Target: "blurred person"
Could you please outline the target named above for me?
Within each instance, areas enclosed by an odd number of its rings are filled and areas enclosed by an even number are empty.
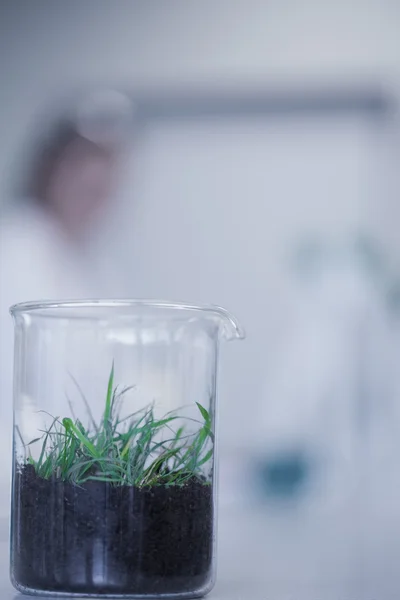
[[[58,122],[44,144],[36,144],[31,163],[24,192],[17,198],[3,217],[0,224],[0,324],[1,328],[0,367],[2,441],[1,456],[5,463],[2,470],[3,477],[8,477],[11,442],[13,347],[13,326],[9,311],[10,306],[19,302],[46,299],[79,299],[92,297],[119,295],[114,266],[104,264],[103,256],[99,266],[90,254],[88,240],[96,225],[100,225],[102,215],[112,199],[121,149],[121,144],[106,138],[90,139],[81,133],[71,119]]]
[[[379,251],[369,239],[357,236],[354,244],[328,250],[322,244],[307,252],[296,279],[291,296],[291,304],[274,351],[274,360],[269,366],[265,380],[263,402],[260,412],[260,452],[259,473],[265,497],[281,499],[299,499],[319,481],[322,495],[327,488],[330,503],[340,502],[357,488],[362,461],[371,462],[373,456],[380,464],[395,452],[396,425],[398,410],[394,390],[399,379],[390,356],[398,356],[393,318],[387,311],[384,293],[386,278]]]

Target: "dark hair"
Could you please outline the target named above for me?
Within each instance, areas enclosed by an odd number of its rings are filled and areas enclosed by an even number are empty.
[[[31,198],[39,202],[46,202],[47,189],[51,177],[57,165],[62,158],[69,147],[77,141],[85,152],[106,158],[110,157],[112,153],[111,149],[105,146],[100,145],[82,136],[70,122],[62,122],[55,128],[52,133],[36,150],[27,173],[27,195]]]
[[[58,119],[50,128],[42,125],[46,122],[42,119],[36,125],[27,142],[22,149],[21,153],[16,158],[14,167],[11,171],[11,176],[9,182],[10,199],[19,202],[37,202],[42,204],[46,202],[46,192],[49,182],[54,170],[68,148],[75,142],[79,142],[82,148],[89,154],[110,158],[114,152],[113,148],[98,144],[82,136],[75,126],[70,120]]]

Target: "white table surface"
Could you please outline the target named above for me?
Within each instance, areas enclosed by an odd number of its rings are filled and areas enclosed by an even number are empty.
[[[218,581],[214,590],[209,596],[210,600],[400,600],[400,513],[399,494],[396,498],[388,496],[386,502],[379,505],[362,495],[365,501],[360,504],[360,494],[353,502],[349,500],[335,509],[314,509],[309,506],[302,509],[284,508],[274,510],[252,506],[223,508],[220,512],[219,539],[219,560]],[[8,578],[8,522],[3,518],[0,522],[0,600],[23,598],[12,588]]]

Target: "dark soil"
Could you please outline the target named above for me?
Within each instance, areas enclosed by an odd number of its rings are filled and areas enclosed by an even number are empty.
[[[15,476],[14,487],[12,541],[12,573],[17,585],[35,590],[84,594],[126,594],[151,595],[195,592],[210,583],[213,540],[213,516],[212,487],[194,479],[183,486],[140,488],[128,486],[117,486],[104,482],[90,481],[79,487],[71,483],[58,480],[46,480],[37,476],[33,466],[24,466]]]

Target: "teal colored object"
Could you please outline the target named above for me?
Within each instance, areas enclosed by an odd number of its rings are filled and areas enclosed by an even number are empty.
[[[302,453],[290,452],[286,453],[281,453],[271,457],[262,464],[259,473],[264,497],[265,496],[273,498],[292,498],[300,495],[310,476],[310,461]]]

